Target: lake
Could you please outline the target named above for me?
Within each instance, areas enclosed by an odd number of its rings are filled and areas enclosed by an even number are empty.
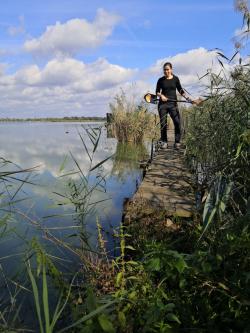
[[[16,179],[1,180],[1,220],[7,218],[6,228],[0,239],[0,262],[6,274],[12,275],[18,273],[20,267],[19,263],[29,248],[31,239],[36,238],[46,249],[50,253],[56,256],[71,258],[74,264],[74,258],[55,245],[51,238],[55,237],[73,246],[79,246],[79,234],[87,235],[89,245],[95,249],[97,244],[97,230],[96,221],[98,220],[104,231],[110,255],[115,255],[112,231],[120,225],[122,215],[124,198],[131,197],[136,189],[136,185],[141,181],[142,173],[138,161],[146,157],[148,152],[148,147],[118,144],[116,139],[107,137],[107,132],[104,124],[99,123],[33,122],[9,122],[0,124],[0,157],[12,162],[12,164],[1,161],[1,172],[9,170],[14,171],[36,167],[32,172],[20,173],[12,176]],[[88,182],[88,189],[95,188],[86,195],[86,190],[82,192],[84,180]],[[93,168],[106,158],[108,160],[97,168]],[[98,141],[97,146],[91,141]],[[81,214],[82,210],[89,213]],[[95,169],[89,172],[91,168]]]

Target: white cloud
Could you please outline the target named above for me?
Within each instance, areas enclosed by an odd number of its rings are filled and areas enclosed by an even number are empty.
[[[157,60],[152,66],[142,71],[128,68],[109,63],[106,59],[100,58],[90,64],[71,58],[55,58],[51,60],[42,68],[34,64],[22,68],[10,75],[4,73],[4,64],[0,65],[0,97],[1,101],[0,108],[0,117],[51,117],[105,115],[109,110],[109,104],[114,98],[116,94],[121,92],[121,87],[129,97],[141,100],[144,94],[149,91],[154,92],[157,80],[162,74],[162,64],[167,61],[172,62],[175,74],[179,76],[182,84],[193,96],[203,95],[203,89],[197,75],[202,76],[213,66],[213,71],[218,72],[221,68],[216,58],[216,52],[210,52],[202,47],[166,58]],[[231,68],[228,64],[224,64],[226,69]]]
[[[120,21],[120,17],[118,15],[109,13],[102,9],[98,9],[96,17],[92,23],[84,19],[75,18],[63,23],[58,22],[52,26],[48,26],[45,32],[39,37],[26,41],[23,48],[28,52],[38,55],[59,55],[57,54],[71,55],[83,50],[91,48],[95,48],[99,46],[110,36],[115,25]]]
[[[196,73],[199,74],[205,73],[207,69],[211,67],[216,58],[216,51],[209,51],[204,48],[200,47],[200,48],[190,50],[186,52],[180,53],[176,55],[157,60],[156,62],[149,70],[150,74],[162,73],[162,67],[165,62],[171,62],[173,66],[174,71],[179,73],[183,76],[188,75],[192,73],[195,75]]]
[[[19,25],[17,26],[9,26],[8,29],[8,34],[11,36],[16,36],[20,34],[24,34],[25,32],[24,20],[24,16],[19,16]]]
[[[217,55],[216,51],[210,51],[202,47],[194,49],[172,56],[157,60],[144,74],[146,76],[150,76],[159,77],[163,75],[162,69],[164,62],[171,62],[173,66],[174,75],[175,74],[179,77],[183,87],[192,93],[197,94],[201,92],[201,88],[206,81],[206,80],[200,82],[199,78],[206,74],[207,70],[211,70],[216,73],[217,73],[222,69],[217,59]],[[224,64],[226,70],[231,67],[227,64]]]
[[[1,100],[0,111],[0,117],[17,117],[20,111],[20,117],[58,116],[81,115],[103,115],[107,111],[108,103],[114,96],[121,86],[125,86],[128,81],[133,80],[134,76],[137,72],[135,69],[131,69],[111,64],[105,59],[101,58],[92,63],[87,64],[81,61],[70,58],[58,58],[49,61],[42,69],[35,65],[30,65],[22,68],[12,75],[4,75],[0,76],[0,96]]]
[[[13,78],[16,83],[25,86],[31,86],[57,87],[61,88],[66,86],[70,86],[74,90],[81,93],[89,91],[95,91],[99,89],[106,89],[129,79],[135,74],[136,70],[122,67],[117,65],[111,64],[104,58],[100,58],[96,61],[87,65],[83,62],[72,58],[62,58],[60,59],[54,59],[49,61],[43,69],[39,69],[38,65],[30,65],[19,70],[14,74]]]
[[[0,63],[0,77],[5,75],[5,72],[8,67],[8,64],[6,63]]]

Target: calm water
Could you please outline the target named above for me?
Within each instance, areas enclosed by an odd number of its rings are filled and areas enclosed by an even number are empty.
[[[21,182],[0,182],[1,190],[4,194],[1,198],[1,217],[5,216],[9,210],[14,213],[12,220],[8,220],[8,228],[11,232],[0,239],[0,261],[6,273],[13,274],[19,266],[19,262],[29,246],[26,241],[35,237],[45,246],[47,250],[55,255],[63,256],[64,252],[45,238],[44,227],[53,235],[71,244],[77,244],[81,230],[77,216],[73,215],[75,211],[75,205],[68,205],[65,195],[69,195],[69,186],[67,185],[70,180],[79,184],[79,173],[73,173],[80,169],[85,176],[90,168],[90,160],[78,133],[79,132],[89,151],[93,151],[93,145],[83,127],[99,127],[101,124],[57,123],[25,122],[27,123],[0,123],[0,157],[13,162],[17,165],[1,164],[1,172],[8,170],[14,170],[37,167],[32,173],[18,175],[19,179],[24,179],[32,184],[25,183],[20,189]],[[124,197],[130,197],[136,189],[136,185],[141,179],[141,171],[138,166],[138,160],[146,156],[147,151],[145,147],[138,147],[121,145],[113,138],[107,138],[106,130],[103,126],[99,143],[93,158],[92,167],[109,156],[114,155],[111,159],[107,160],[101,167],[91,172],[88,179],[90,186],[95,184],[98,175],[105,176],[100,185],[92,194],[90,200],[90,207],[95,208],[90,211],[85,220],[87,233],[92,247],[96,247],[96,219],[98,218],[102,226],[107,233],[108,247],[111,252],[113,246],[112,239],[109,232],[120,224]],[[14,203],[9,206],[3,205],[10,200]],[[68,176],[59,177],[66,174],[71,174]]]

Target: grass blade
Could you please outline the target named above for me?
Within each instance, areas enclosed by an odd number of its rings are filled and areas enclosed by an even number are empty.
[[[33,293],[35,304],[37,314],[39,322],[40,329],[40,333],[44,333],[44,331],[42,321],[41,310],[39,300],[39,294],[37,285],[34,277],[31,270],[30,263],[28,263],[28,268],[27,268],[29,276],[31,281]]]
[[[90,169],[90,172],[96,169],[108,160],[115,155],[113,154],[111,155],[105,159],[100,162]]]
[[[43,263],[43,301],[44,313],[45,321],[46,333],[50,333],[51,332],[50,327],[49,310],[48,292],[47,280],[46,271],[46,266],[44,261]],[[45,260],[43,257],[43,261]]]
[[[82,318],[71,325],[59,331],[58,333],[61,333],[66,331],[81,324],[82,323],[90,319],[103,312],[104,310],[117,302],[117,300],[115,300],[107,303],[102,306],[101,306],[95,310],[84,316]]]
[[[84,141],[84,140],[79,131],[78,130],[78,135],[79,135],[83,145],[88,156],[90,161],[92,162],[92,158],[89,153],[88,149]]]
[[[93,152],[94,154],[98,146],[101,135],[101,130],[100,128],[98,135],[98,137],[96,141],[94,147]]]

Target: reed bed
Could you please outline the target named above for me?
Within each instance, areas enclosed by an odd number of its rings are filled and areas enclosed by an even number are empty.
[[[129,99],[123,91],[121,94],[116,96],[114,103],[110,103],[110,107],[112,114],[112,124],[114,131],[115,136],[119,142],[123,143],[130,142],[137,144],[141,144],[145,138],[152,138],[155,134],[155,130],[157,122],[156,116],[150,113],[148,109],[144,103],[136,104],[135,99]]]

